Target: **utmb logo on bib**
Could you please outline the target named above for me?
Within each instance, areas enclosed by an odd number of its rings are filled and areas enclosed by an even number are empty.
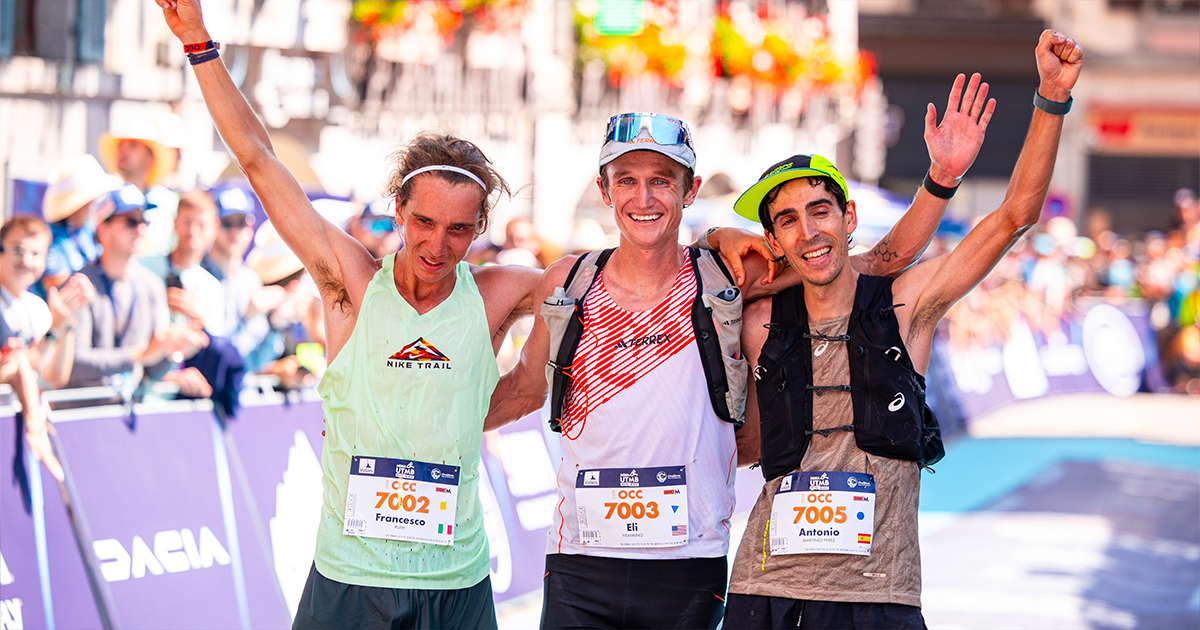
[[[399,351],[390,356],[385,362],[388,368],[414,369],[436,369],[449,370],[451,360],[430,343],[420,337],[416,340],[405,346]]]

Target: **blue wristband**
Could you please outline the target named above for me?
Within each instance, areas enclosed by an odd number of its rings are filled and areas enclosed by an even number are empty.
[[[201,53],[189,53],[188,55],[189,63],[193,66],[210,61],[219,57],[219,49],[213,48]]]
[[[1060,116],[1066,115],[1070,111],[1073,100],[1070,96],[1066,102],[1056,102],[1043,98],[1035,89],[1035,93],[1033,101],[1034,107],[1048,114]]]

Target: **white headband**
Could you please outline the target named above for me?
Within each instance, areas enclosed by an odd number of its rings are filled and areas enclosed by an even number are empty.
[[[447,165],[430,165],[415,170],[407,174],[402,180],[401,188],[411,179],[417,175],[425,172],[442,170],[455,172],[464,175],[468,177],[479,185],[487,192],[487,187],[483,181],[476,175],[464,169],[455,166]]]

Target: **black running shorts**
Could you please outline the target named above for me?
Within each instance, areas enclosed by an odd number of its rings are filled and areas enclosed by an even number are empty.
[[[833,630],[922,630],[926,628],[920,608],[903,604],[813,601],[730,593],[725,613],[723,630],[768,629]]]
[[[293,629],[454,629],[497,629],[497,622],[489,577],[472,587],[454,590],[394,589],[344,584],[322,576],[313,565],[292,625]]]
[[[542,629],[591,628],[690,628],[695,629],[716,628],[722,616],[727,575],[726,557],[670,560],[633,560],[550,553],[546,558],[542,623]]]

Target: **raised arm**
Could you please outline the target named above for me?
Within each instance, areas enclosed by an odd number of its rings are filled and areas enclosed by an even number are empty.
[[[913,304],[909,336],[905,339],[916,364],[918,356],[912,342],[913,336],[932,334],[932,327],[953,305],[980,282],[1021,236],[1037,223],[1048,189],[1056,158],[1064,118],[1035,108],[1027,135],[1003,201],[998,209],[986,216],[951,253],[922,263],[896,280],[894,291],[897,303]],[[1038,92],[1043,98],[1060,103],[1067,103],[1081,67],[1083,51],[1074,41],[1055,31],[1047,30],[1041,34],[1036,50],[1040,82]]]
[[[347,299],[355,310],[368,282],[378,267],[371,255],[356,241],[318,214],[297,182],[277,158],[265,129],[218,59],[192,66],[208,109],[221,136],[261,201],[268,217],[290,249],[299,257],[321,289],[324,301],[340,303]],[[202,19],[199,0],[154,0],[163,10],[165,21],[172,32],[184,44],[203,43],[211,40]]]
[[[958,74],[950,91],[946,111],[941,123],[937,123],[936,107],[930,102],[927,106],[924,135],[931,160],[929,176],[934,183],[945,188],[956,188],[978,154],[995,107],[995,99],[987,99],[988,83],[981,83],[981,76],[977,73],[971,77],[964,93],[965,74]],[[851,266],[858,272],[873,275],[895,276],[918,261],[927,247],[943,217],[948,201],[932,194],[921,185],[910,208],[873,249],[851,258]]]

